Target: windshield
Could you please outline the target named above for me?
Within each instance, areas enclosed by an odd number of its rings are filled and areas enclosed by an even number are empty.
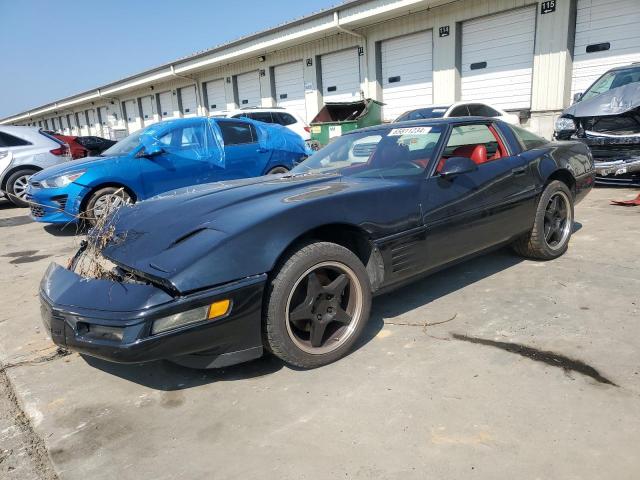
[[[292,170],[292,174],[319,173],[338,173],[345,175],[363,177],[391,177],[422,174],[434,153],[445,127],[439,126],[423,126],[369,131],[345,135],[332,142]]]
[[[144,130],[139,130],[121,140],[106,150],[102,152],[101,156],[120,156],[128,154],[134,150],[139,144],[139,140],[140,136]]]
[[[587,100],[608,91],[631,83],[640,81],[640,67],[626,69],[608,72],[598,79],[583,95],[580,100]]]
[[[423,108],[410,111],[404,113],[395,120],[395,122],[413,120],[428,119],[439,118],[443,117],[449,107],[429,107],[427,108]]]

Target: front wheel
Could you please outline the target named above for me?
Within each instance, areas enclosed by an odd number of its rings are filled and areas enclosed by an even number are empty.
[[[574,209],[573,196],[566,184],[560,181],[552,181],[543,191],[538,204],[532,230],[514,243],[513,247],[516,252],[527,257],[545,260],[555,259],[566,252],[573,229]]]
[[[8,199],[16,206],[21,207],[28,207],[29,203],[26,199],[26,195],[29,177],[30,177],[37,172],[37,170],[29,169],[24,169],[13,173],[7,180],[6,189]]]
[[[130,195],[121,187],[105,187],[92,193],[88,200],[82,216],[84,220],[93,226],[102,218],[116,209],[124,205],[133,203]]]
[[[361,334],[369,317],[371,302],[371,290],[366,269],[354,253],[342,246],[326,242],[315,242],[304,245],[286,260],[271,282],[270,291],[266,300],[265,345],[272,353],[291,365],[306,368],[314,368],[328,364],[344,356]]]
[[[267,175],[284,174],[288,172],[289,171],[286,167],[280,166],[273,168],[267,172]]]

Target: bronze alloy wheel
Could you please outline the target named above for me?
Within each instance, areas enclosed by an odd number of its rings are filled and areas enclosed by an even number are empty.
[[[570,234],[573,223],[572,212],[570,201],[565,192],[561,191],[556,191],[550,198],[547,204],[544,215],[544,238],[546,243],[550,249],[555,250],[563,248]]]
[[[289,295],[286,307],[287,332],[294,344],[303,351],[315,355],[320,355],[335,351],[352,337],[363,317],[363,295],[362,288],[353,270],[343,263],[335,261],[326,261],[309,268],[299,277]]]

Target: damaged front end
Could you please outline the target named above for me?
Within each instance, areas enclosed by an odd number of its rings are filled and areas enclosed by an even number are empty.
[[[577,140],[589,146],[594,158],[597,183],[615,185],[640,185],[640,82],[613,89],[589,100],[579,102],[568,108],[556,122],[555,137],[561,140]]]

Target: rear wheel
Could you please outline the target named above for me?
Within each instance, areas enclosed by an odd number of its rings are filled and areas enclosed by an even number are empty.
[[[30,169],[23,169],[25,170],[20,170],[11,174],[7,180],[6,189],[7,195],[9,199],[15,206],[22,207],[28,207],[29,204],[26,200],[26,194],[29,177],[36,173],[38,170]]]
[[[83,214],[83,220],[87,221],[90,225],[95,225],[97,221],[107,214],[124,205],[133,203],[131,197],[123,187],[105,187],[93,192],[90,196]]]
[[[536,212],[532,230],[527,234],[514,242],[513,247],[516,252],[527,257],[548,260],[559,257],[566,252],[573,229],[574,207],[572,194],[566,184],[560,181],[552,181],[545,189],[540,198]]]
[[[288,172],[289,171],[286,167],[280,166],[273,168],[267,172],[267,175],[283,174]]]
[[[370,285],[365,268],[358,258],[349,250],[339,245],[326,242],[318,242],[305,245],[289,257],[278,271],[272,282],[266,305],[265,334],[266,347],[274,354],[289,364],[305,368],[314,368],[333,362],[346,354],[361,334],[369,317],[371,301]]]

